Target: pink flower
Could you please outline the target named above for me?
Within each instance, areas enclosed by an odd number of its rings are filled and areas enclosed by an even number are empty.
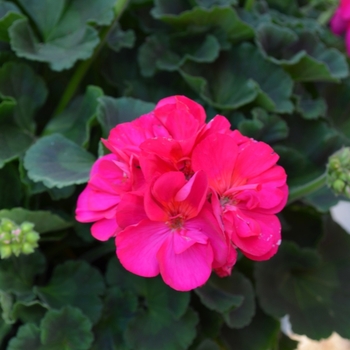
[[[188,182],[182,172],[170,172],[159,177],[151,183],[145,198],[145,218],[136,224],[128,226],[116,236],[117,255],[123,266],[128,270],[143,277],[152,277],[161,274],[164,281],[173,288],[180,291],[187,291],[202,285],[206,282],[211,273],[212,267],[220,267],[226,262],[227,252],[224,236],[211,212],[205,204],[208,187],[206,175],[201,171],[196,173]]]
[[[345,33],[345,41],[348,54],[349,56],[350,54],[350,0],[340,0],[340,4],[332,18],[330,24],[331,29],[333,33],[337,35],[341,35]]]
[[[265,143],[253,141],[243,143],[244,147],[237,146],[237,140],[242,139],[237,135],[211,135],[198,144],[193,153],[192,164],[195,171],[203,170],[207,174],[210,186],[213,190],[211,201],[213,206],[213,211],[217,214],[218,220],[222,221],[225,231],[229,236],[235,246],[239,248],[245,255],[254,260],[266,260],[276,253],[281,237],[280,233],[281,229],[279,221],[274,214],[280,211],[286,203],[287,196],[286,175],[282,167],[276,165],[279,156]]]
[[[100,241],[115,237],[117,256],[126,269],[140,276],[151,277],[160,274],[165,282],[175,290],[186,291],[200,286],[206,283],[213,269],[220,277],[229,276],[237,258],[237,248],[247,257],[254,260],[266,260],[275,254],[281,241],[281,225],[275,214],[282,210],[287,200],[288,193],[285,170],[276,164],[278,157],[269,145],[245,137],[237,130],[231,131],[229,122],[223,116],[217,115],[209,123],[205,123],[206,116],[202,106],[183,96],[172,96],[159,101],[153,111],[129,123],[120,124],[113,129],[105,143],[112,153],[99,159],[92,168],[90,180],[78,200],[76,217],[79,222],[93,222],[92,235]]]

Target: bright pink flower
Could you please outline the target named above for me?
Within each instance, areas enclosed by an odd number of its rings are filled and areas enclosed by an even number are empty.
[[[235,135],[211,135],[198,144],[193,153],[192,164],[195,171],[204,170],[208,177],[210,186],[214,191],[212,198],[213,209],[219,220],[222,220],[226,232],[231,239],[234,245],[241,249],[244,254],[255,260],[261,260],[272,256],[276,251],[281,239],[280,233],[281,229],[279,221],[274,214],[281,210],[287,199],[286,175],[282,167],[276,165],[278,157],[271,147],[261,142],[243,141],[244,148],[237,145],[237,131]]]
[[[338,8],[334,14],[330,22],[330,26],[333,33],[337,35],[341,35],[345,33],[345,41],[348,54],[349,56],[350,54],[350,0],[341,0],[340,4]]]
[[[93,167],[88,185],[79,197],[76,213],[77,220],[81,222],[93,222],[92,233],[96,239],[105,240],[115,236],[118,257],[126,269],[141,276],[150,277],[160,274],[165,282],[176,290],[185,291],[195,288],[205,283],[213,270],[221,277],[229,275],[237,259],[237,247],[252,260],[266,260],[276,253],[281,237],[281,226],[276,214],[284,207],[288,194],[285,171],[276,164],[278,157],[269,145],[243,136],[238,130],[231,131],[229,122],[223,116],[217,115],[206,125],[204,109],[197,103],[183,96],[173,96],[161,100],[153,111],[129,123],[120,124],[113,129],[104,144],[114,153],[100,158]]]
[[[147,277],[152,277],[161,274],[164,281],[173,288],[180,291],[187,291],[204,284],[209,278],[212,268],[219,268],[227,261],[227,250],[223,234],[209,209],[208,202],[205,206],[208,187],[206,176],[204,172],[197,172],[188,182],[182,172],[169,172],[156,179],[150,186],[145,198],[145,212],[147,217],[136,224],[128,226],[116,236],[117,254],[123,266],[128,270],[136,274]],[[131,208],[138,200],[134,198]],[[124,215],[129,211],[125,210]],[[131,222],[135,219],[131,218]]]

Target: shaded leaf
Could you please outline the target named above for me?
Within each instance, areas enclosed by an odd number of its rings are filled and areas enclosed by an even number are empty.
[[[48,309],[43,304],[36,300],[28,302],[24,302],[18,301],[14,303],[13,308],[12,314],[15,319],[19,319],[24,323],[34,323],[38,325]]]
[[[102,127],[104,137],[108,136],[110,130],[117,125],[121,123],[129,122],[153,110],[155,106],[153,103],[146,102],[136,99],[128,97],[114,98],[106,96],[99,98],[99,109],[98,107],[97,117]]]
[[[36,325],[32,323],[27,324],[23,325],[18,329],[17,336],[11,339],[8,346],[8,350],[41,350],[40,329]]]
[[[61,230],[69,227],[73,224],[63,219],[59,216],[48,211],[31,211],[26,209],[20,208],[14,208],[9,210],[0,210],[0,218],[7,218],[12,220],[18,224],[20,224],[25,221],[28,221],[34,224],[36,226],[34,228],[36,232],[43,233]]]
[[[0,344],[2,344],[4,339],[12,328],[12,326],[4,322],[4,321],[1,317],[0,320]]]
[[[123,335],[128,323],[133,317],[137,308],[138,302],[136,294],[129,292],[122,292],[118,287],[114,287],[108,290],[105,301],[101,319],[95,327],[94,329],[95,339],[92,349],[94,350],[107,349],[115,349],[124,350],[129,349],[126,345]]]
[[[41,181],[46,186],[50,188],[55,187],[61,188],[70,185],[84,183],[88,180],[90,171],[94,161],[94,156],[60,134],[52,134],[38,140],[27,152],[24,159],[24,165],[28,172],[29,178],[36,182]]]
[[[305,96],[298,96],[297,99],[297,109],[300,114],[306,119],[316,119],[320,117],[325,117],[327,112],[327,106],[325,102],[322,98],[319,98],[313,99],[304,95]]]
[[[276,342],[280,329],[280,325],[278,321],[266,315],[259,310],[249,325],[244,328],[237,330],[230,329],[227,327],[223,328],[222,335],[227,345],[229,350],[268,350],[272,349]]]
[[[245,135],[260,141],[263,141],[267,143],[271,143],[279,140],[284,139],[288,136],[288,125],[282,118],[277,115],[273,114],[269,114],[264,110],[260,108],[256,108],[251,111],[253,119],[251,120],[245,120],[241,121],[238,125],[238,129]]]
[[[197,350],[219,350],[221,349],[219,345],[212,340],[208,339],[203,340],[200,344],[196,349]]]
[[[146,77],[149,77],[154,75],[157,69],[162,70],[174,71],[180,68],[187,60],[199,63],[208,62],[213,62],[218,57],[220,49],[220,45],[215,37],[211,35],[207,35],[204,40],[200,37],[188,38],[180,38],[181,40],[176,41],[172,44],[176,50],[176,53],[170,45],[170,38],[165,36],[151,36],[147,38],[144,44],[140,46],[138,57],[138,61],[140,66],[142,75]]]
[[[183,317],[177,320],[165,314],[144,311],[140,311],[136,318],[134,318],[129,324],[125,336],[128,345],[132,348],[140,350],[146,350],[161,349],[174,350],[187,349],[195,337],[196,333],[196,326],[198,319],[195,313],[190,308]]]
[[[55,133],[59,133],[79,145],[86,146],[89,140],[91,124],[95,116],[99,97],[103,96],[103,91],[98,87],[92,86],[88,86],[84,96],[80,96],[74,99],[67,109],[50,120],[46,126],[43,134],[46,135]]]
[[[117,52],[124,48],[130,48],[134,47],[135,42],[136,38],[135,33],[133,30],[129,29],[125,31],[121,29],[120,25],[117,23],[109,33],[107,40],[108,46],[113,50]]]
[[[262,308],[269,314],[279,318],[288,313],[293,331],[298,334],[304,334],[311,338],[316,339],[327,338],[338,328],[333,305],[333,296],[339,287],[339,281],[337,277],[335,268],[332,264],[322,262],[319,255],[315,250],[307,249],[301,249],[291,242],[283,243],[275,257],[268,261],[260,263],[256,265],[255,276],[257,284],[257,292]]]
[[[43,350],[89,350],[93,340],[92,325],[88,318],[78,309],[70,306],[67,306],[60,310],[49,310],[43,319],[40,326],[41,332],[41,341],[43,345]]]
[[[253,101],[258,105],[270,111],[289,113],[293,110],[293,105],[289,99],[292,92],[293,83],[290,77],[279,67],[265,60],[254,46],[248,43],[245,43],[236,47],[229,52],[221,54],[219,59],[212,66],[202,65],[199,67],[192,66],[184,67],[180,73],[186,81],[203,99],[216,108],[225,109],[236,109]]]
[[[21,255],[18,257],[13,257],[0,261],[0,290],[7,292],[11,292],[17,296],[22,300],[31,300],[34,295],[32,290],[34,279],[36,275],[42,273],[45,269],[45,258],[39,251],[35,251],[33,254],[27,255]]]
[[[35,73],[28,65],[20,63],[8,62],[3,65],[0,69],[0,93],[2,97],[12,98],[16,103],[14,110],[14,120],[19,127],[33,132],[35,128],[33,117],[38,108],[44,104],[48,93],[44,80]],[[24,146],[22,141],[21,151],[23,150]],[[13,130],[12,132],[12,137],[15,137]],[[21,147],[15,148],[13,144],[11,147],[17,149]],[[29,137],[24,135],[25,139]],[[26,144],[28,147],[28,139]]]
[[[232,42],[236,42],[249,39],[254,36],[254,32],[251,27],[240,19],[235,10],[231,7],[213,7],[209,9],[201,7],[195,7],[191,10],[185,11],[179,14],[179,9],[173,10],[174,5],[172,1],[156,1],[156,7],[151,12],[154,17],[179,29],[192,31],[198,33],[198,31],[214,33],[217,31],[224,33],[228,40]]]
[[[48,285],[41,287],[36,287],[36,292],[42,301],[53,308],[58,309],[66,305],[70,305],[81,309],[89,318],[94,324],[101,315],[102,307],[102,301],[100,297],[104,292],[105,289],[103,279],[99,271],[82,261],[69,261],[60,265],[54,270],[53,275]]]
[[[27,150],[34,141],[34,137],[16,126],[10,125],[0,125],[0,169],[5,164],[19,157],[23,153]]]

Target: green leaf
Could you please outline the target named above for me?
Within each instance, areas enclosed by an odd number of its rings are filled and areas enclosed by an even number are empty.
[[[255,312],[254,291],[250,281],[238,272],[233,272],[230,277],[223,279],[213,275],[205,286],[197,289],[195,291],[200,297],[202,303],[210,309],[221,313],[228,326],[232,328],[241,328],[249,324]]]
[[[10,125],[0,125],[0,169],[7,163],[19,157],[23,153],[27,150],[34,141],[34,137],[16,126]]]
[[[224,6],[237,5],[237,0],[195,0],[195,1],[198,5],[199,6],[206,8],[210,8],[216,6]]]
[[[0,170],[0,194],[1,192],[0,200],[0,209],[5,208],[9,208],[14,207],[19,205],[23,195],[22,188],[18,172],[14,164],[9,164]]]
[[[196,349],[197,350],[219,350],[221,349],[219,345],[212,340],[208,339],[203,340],[200,344]]]
[[[49,310],[43,319],[40,326],[41,332],[41,341],[43,345],[43,350],[89,350],[93,340],[92,325],[88,318],[79,310],[70,306],[67,306],[58,311],[56,310]]]
[[[128,323],[133,317],[136,311],[138,303],[137,296],[129,291],[123,293],[118,287],[114,287],[108,290],[105,300],[101,319],[95,327],[94,329],[95,339],[92,350],[109,349],[125,350],[130,349],[125,345],[124,335],[123,335]]]
[[[327,106],[324,100],[321,98],[312,99],[311,97],[303,95],[304,96],[297,96],[297,111],[306,119],[313,120],[311,119],[316,119],[321,117],[325,117],[327,112]]]
[[[124,48],[130,48],[134,47],[135,42],[136,38],[135,33],[133,30],[129,29],[125,31],[123,31],[118,23],[117,23],[109,33],[108,36],[107,41],[108,45],[113,51],[117,52]]]
[[[2,344],[4,339],[12,328],[12,326],[4,322],[4,321],[1,317],[0,320],[0,344]]]
[[[281,332],[279,338],[277,350],[293,350],[297,349],[298,345],[298,341],[292,339],[286,335]]]
[[[111,23],[113,19],[113,7],[115,4],[115,0],[102,0],[97,3],[93,0],[75,0],[68,2],[61,0],[54,1],[48,0],[43,3],[39,3],[27,0],[20,0],[20,2],[35,23],[41,36],[39,38],[31,27],[27,19],[22,19],[15,22],[10,29],[9,33],[11,40],[11,46],[18,56],[33,60],[49,63],[52,69],[58,71],[72,67],[78,59],[88,59],[92,54],[94,49],[99,42],[98,32],[87,23],[95,23],[99,25],[107,25]]]
[[[246,136],[253,138],[257,140],[267,142],[265,143],[270,143],[284,139],[288,136],[288,125],[282,118],[277,115],[273,114],[269,114],[264,110],[260,108],[255,108],[251,111],[253,119],[241,121],[238,125],[238,129]]]
[[[22,19],[16,21],[11,27],[9,31],[12,49],[16,52],[17,56],[36,61],[49,63],[52,70],[59,71],[71,68],[77,60],[86,60],[92,56],[94,48],[99,44],[99,39],[96,30],[88,26],[79,28],[73,32],[69,32],[62,38],[59,37],[43,43],[36,37],[27,19]]]
[[[180,318],[186,311],[189,305],[190,293],[186,292],[177,292],[165,284],[160,277],[148,279],[142,278],[127,271],[124,268],[114,256],[110,261],[107,268],[106,278],[109,285],[116,286],[125,291],[132,291],[143,297],[145,299],[150,310],[157,313],[165,313],[176,319]]]
[[[97,117],[102,127],[104,137],[108,137],[109,131],[117,125],[121,123],[129,122],[153,110],[155,106],[153,103],[146,102],[136,99],[128,97],[114,98],[108,96],[104,96],[99,98],[99,106],[97,114]]]
[[[54,231],[62,230],[71,226],[73,224],[63,219],[59,216],[48,211],[32,211],[21,208],[15,208],[8,210],[0,210],[0,218],[7,218],[12,220],[18,224],[20,224],[25,221],[28,221],[35,224],[34,228],[36,232],[43,233]]]
[[[41,350],[40,329],[36,325],[32,323],[27,323],[29,324],[22,325],[18,330],[16,337],[12,338],[9,343],[8,350]]]
[[[34,132],[35,126],[33,119],[35,113],[45,102],[48,92],[44,80],[35,73],[29,65],[11,62],[7,62],[0,69],[0,93],[2,97],[12,98],[16,103],[14,110],[14,120],[19,127]],[[23,150],[24,146],[22,142],[21,150]],[[28,135],[26,145],[28,145]]]
[[[12,324],[16,322],[16,318],[14,317],[13,316],[12,312],[13,302],[13,298],[11,294],[6,292],[0,291],[0,304],[2,311],[2,319],[8,324]]]
[[[94,156],[60,134],[53,134],[40,139],[32,146],[28,150],[24,158],[24,165],[28,172],[29,178],[36,182],[41,181],[46,186],[50,188],[55,187],[61,188],[73,184],[79,184],[87,182],[91,168],[95,159]]]
[[[5,1],[1,1],[3,2],[0,2],[0,40],[5,42],[9,42],[9,39],[8,30],[15,21],[19,19],[24,17],[19,9],[14,3]]]
[[[59,133],[79,145],[86,146],[89,140],[91,124],[95,116],[99,97],[103,96],[103,91],[98,87],[92,86],[88,86],[85,95],[75,98],[65,111],[51,119],[45,128],[43,134],[46,135],[55,133]]]
[[[213,7],[209,9],[201,7],[195,7],[191,10],[185,11],[180,14],[172,14],[167,7],[173,7],[173,1],[168,0],[163,3],[160,1],[156,1],[156,7],[151,12],[153,17],[171,25],[178,29],[191,31],[195,33],[201,32],[216,33],[214,32],[224,33],[224,34],[230,42],[236,42],[244,40],[248,40],[254,37],[254,30],[247,24],[240,19],[235,10],[231,7]]]
[[[175,319],[164,313],[160,313],[144,311],[140,311],[136,318],[129,322],[125,336],[127,343],[131,348],[141,350],[150,350],[159,349],[176,350],[187,349],[195,337],[196,333],[196,325],[198,321],[198,318],[194,312],[190,309],[179,319]]]
[[[222,335],[228,346],[228,349],[241,350],[268,350],[272,349],[276,342],[280,329],[280,325],[278,321],[266,315],[259,310],[253,319],[252,323],[251,323],[243,329],[235,330],[225,327],[222,332]]]
[[[32,299],[33,295],[32,289],[35,276],[43,272],[46,265],[44,256],[39,251],[35,251],[33,254],[27,255],[21,255],[18,257],[14,257],[0,261],[0,290],[7,292],[11,292],[23,300]]]
[[[212,35],[207,35],[203,41],[202,37],[195,37],[191,38],[187,37],[174,42],[172,46],[176,49],[176,53],[170,45],[170,38],[167,36],[162,36],[158,35],[148,37],[143,45],[141,45],[138,54],[138,60],[141,70],[141,74],[146,77],[150,77],[154,75],[157,70],[163,70],[174,71],[180,68],[187,60],[199,63],[208,62],[206,63],[213,62],[218,57],[220,49],[219,41]]]
[[[279,318],[288,313],[293,331],[298,334],[304,334],[313,339],[319,339],[329,337],[333,331],[337,331],[335,313],[333,305],[333,298],[334,294],[339,288],[339,281],[337,277],[335,268],[332,264],[323,262],[315,250],[307,249],[301,249],[291,242],[284,242],[274,257],[268,261],[256,264],[255,276],[257,284],[257,291],[259,300],[262,307],[268,314]]]
[[[247,42],[241,45],[234,47],[230,52],[221,54],[219,59],[212,65],[190,66],[185,67],[180,72],[185,80],[203,99],[216,108],[223,109],[236,109],[253,101],[258,105],[270,111],[289,113],[293,110],[293,105],[289,99],[292,93],[293,83],[290,77],[279,67],[264,59],[256,48]]]
[[[40,302],[36,300],[28,302],[26,302],[18,301],[14,303],[13,308],[12,314],[14,319],[18,319],[20,320],[24,323],[34,323],[39,325],[39,324],[41,320],[44,316],[47,310],[47,307],[45,306]]]
[[[58,309],[66,305],[71,305],[80,308],[89,318],[94,324],[101,315],[102,307],[102,302],[100,297],[104,292],[105,288],[102,276],[98,270],[92,267],[83,261],[69,261],[55,268],[52,278],[48,285],[41,287],[36,287],[36,292],[42,301],[53,308]]]

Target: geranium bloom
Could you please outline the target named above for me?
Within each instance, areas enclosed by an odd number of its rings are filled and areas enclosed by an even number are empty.
[[[250,139],[240,134],[237,130],[231,132],[229,122],[222,116],[217,116],[206,125],[204,109],[197,103],[183,96],[173,96],[161,100],[153,111],[131,122],[117,125],[104,143],[113,153],[100,158],[93,167],[88,185],[79,197],[76,216],[80,222],[95,222],[91,232],[96,239],[105,240],[115,236],[117,258],[127,270],[144,277],[152,277],[160,274],[167,285],[179,291],[186,291],[205,284],[213,270],[220,276],[228,276],[237,260],[237,248],[247,257],[254,260],[266,260],[275,254],[281,241],[281,226],[276,214],[284,207],[288,194],[284,169],[276,164],[278,156],[267,144]]]
[[[348,54],[349,56],[350,54],[350,0],[340,0],[340,4],[332,18],[330,24],[332,32],[337,35],[341,35],[345,33],[345,42]]]

